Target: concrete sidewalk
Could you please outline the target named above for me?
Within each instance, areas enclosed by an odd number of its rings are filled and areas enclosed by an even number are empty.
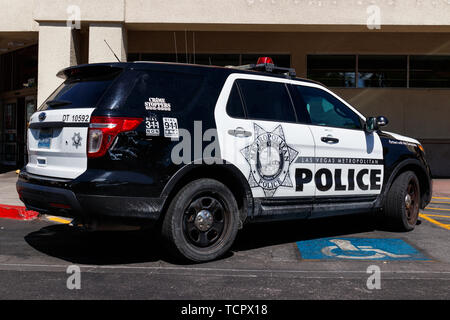
[[[16,191],[16,187],[17,175],[15,171],[11,171],[6,173],[0,174],[0,204],[23,206],[23,202],[20,200]],[[438,197],[450,197],[450,179],[433,179],[433,196]]]
[[[12,205],[19,206],[24,206],[23,202],[19,198],[17,193],[16,188],[17,175],[15,171],[12,171],[0,174],[0,204]]]
[[[436,197],[450,197],[450,179],[433,179],[433,196]]]

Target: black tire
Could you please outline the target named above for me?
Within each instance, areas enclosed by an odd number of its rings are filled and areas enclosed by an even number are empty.
[[[401,231],[410,231],[414,229],[418,219],[420,203],[420,185],[416,175],[411,171],[407,171],[400,174],[394,181],[386,197],[385,205],[384,209],[387,220],[387,226],[391,229]]]
[[[237,234],[239,222],[239,215],[237,203],[232,193],[225,185],[218,181],[204,178],[190,182],[179,191],[172,200],[167,210],[162,226],[162,235],[169,250],[178,258],[182,258],[197,262],[203,262],[213,260],[218,258],[227,252],[233,243]]]

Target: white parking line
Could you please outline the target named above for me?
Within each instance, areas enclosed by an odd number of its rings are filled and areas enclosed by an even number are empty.
[[[362,270],[299,270],[289,269],[285,270],[269,269],[244,269],[230,268],[188,267],[174,267],[166,266],[162,267],[142,266],[109,266],[87,265],[79,265],[79,267],[84,269],[115,270],[138,270],[161,271],[169,270],[172,271],[188,271],[197,272],[201,271],[216,272],[250,273],[258,273],[262,274],[267,273],[275,274],[283,273],[312,274],[312,273],[327,274],[358,274],[360,273],[365,274],[367,273],[366,269]],[[53,264],[24,264],[4,263],[0,263],[0,267],[20,267],[27,268],[25,267],[40,268],[60,268],[65,269],[74,263],[68,263],[67,265]],[[386,270],[381,273],[390,274],[441,274],[450,275],[450,271],[417,271],[412,270],[390,271]]]

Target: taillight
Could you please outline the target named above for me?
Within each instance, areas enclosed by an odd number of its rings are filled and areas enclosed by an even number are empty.
[[[96,158],[104,155],[112,144],[118,133],[135,130],[140,125],[143,120],[142,118],[107,117],[102,117],[92,116],[89,126],[87,152],[89,158]]]

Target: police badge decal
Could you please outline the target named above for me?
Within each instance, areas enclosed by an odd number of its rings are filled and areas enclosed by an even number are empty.
[[[273,131],[269,132],[258,125],[254,123],[254,134],[255,138],[253,143],[242,149],[241,152],[244,157],[250,166],[250,173],[248,181],[251,188],[261,187],[266,197],[272,197],[279,187],[294,187],[289,174],[289,168],[292,162],[296,159],[298,152],[286,144],[285,138],[282,126],[278,125]]]

